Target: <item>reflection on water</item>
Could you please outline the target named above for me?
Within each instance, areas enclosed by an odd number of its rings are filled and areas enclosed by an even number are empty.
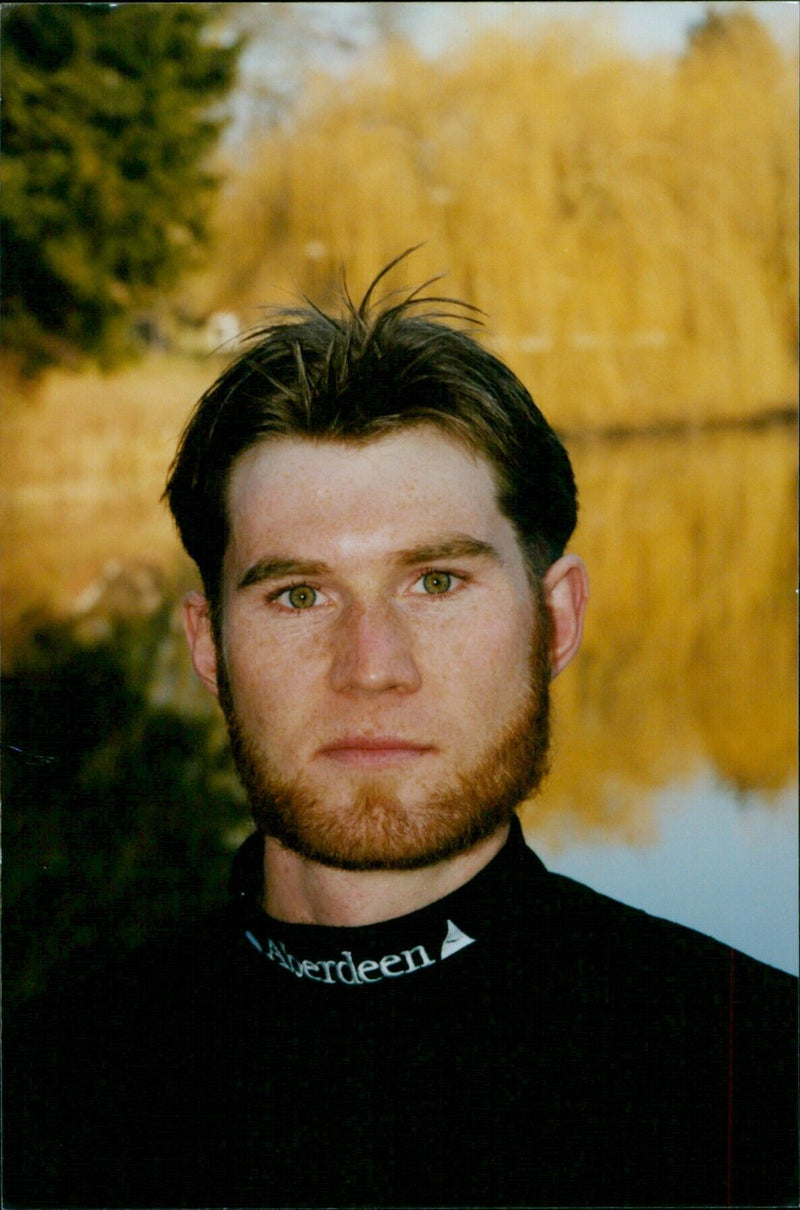
[[[572,450],[581,492],[581,522],[573,546],[588,562],[593,587],[584,645],[578,660],[554,685],[556,717],[553,771],[541,796],[522,812],[527,836],[549,864],[622,899],[703,930],[787,969],[797,970],[796,791],[797,770],[796,625],[796,428],[778,426],[762,431],[736,430],[690,437],[576,445]]]
[[[796,633],[796,427],[777,426],[761,431],[738,430],[687,437],[576,445],[572,451],[581,492],[581,523],[572,546],[588,563],[592,585],[583,650],[554,686],[556,718],[553,772],[540,799],[526,811],[526,819],[553,819],[634,840],[648,833],[652,791],[710,767],[733,794],[760,790],[768,800],[797,776]]]

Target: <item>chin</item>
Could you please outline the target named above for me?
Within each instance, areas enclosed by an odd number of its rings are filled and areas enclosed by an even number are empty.
[[[305,810],[297,811],[296,793],[288,800],[273,796],[259,803],[253,814],[260,829],[300,856],[328,867],[351,871],[420,869],[439,864],[471,848],[508,823],[519,799],[483,804],[480,809],[459,807],[449,797],[435,797],[410,809],[374,787],[364,787],[350,807],[339,811],[320,807],[318,802],[306,802]]]

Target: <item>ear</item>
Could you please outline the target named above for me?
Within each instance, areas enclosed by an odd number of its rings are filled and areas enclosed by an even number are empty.
[[[217,655],[211,622],[209,602],[200,592],[191,592],[186,596],[183,606],[183,614],[184,626],[194,668],[201,681],[214,696],[218,696],[217,671]]]
[[[543,581],[546,603],[551,619],[552,630],[551,649],[551,674],[554,679],[570,662],[579,649],[582,637],[584,616],[589,594],[588,574],[584,563],[577,555],[568,554],[556,561],[548,570]]]

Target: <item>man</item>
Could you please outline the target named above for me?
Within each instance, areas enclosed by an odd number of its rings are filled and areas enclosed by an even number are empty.
[[[199,566],[204,590],[185,601],[186,629],[196,672],[220,702],[258,829],[237,856],[230,907],[91,986],[66,993],[57,1031],[43,1029],[41,1012],[26,1034],[26,1112],[11,1124],[9,1204],[71,1206],[566,1206],[795,1204],[795,981],[710,939],[613,902],[546,869],[525,845],[514,809],[539,786],[548,762],[548,686],[578,651],[588,590],[584,565],[565,549],[576,522],[576,490],[567,454],[519,380],[469,335],[419,311],[420,296],[374,308],[370,293],[338,318],[313,310],[285,314],[257,336],[198,404],[181,440],[166,492],[184,544]]]

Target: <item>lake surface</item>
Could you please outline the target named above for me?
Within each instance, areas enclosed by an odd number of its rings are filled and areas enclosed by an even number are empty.
[[[581,494],[581,521],[572,546],[589,564],[592,591],[582,652],[554,684],[555,717],[553,770],[539,798],[522,810],[526,836],[548,865],[625,901],[702,930],[786,970],[798,970],[797,707],[797,547],[796,532],[797,434],[794,425],[605,442],[582,441],[570,446]]]

